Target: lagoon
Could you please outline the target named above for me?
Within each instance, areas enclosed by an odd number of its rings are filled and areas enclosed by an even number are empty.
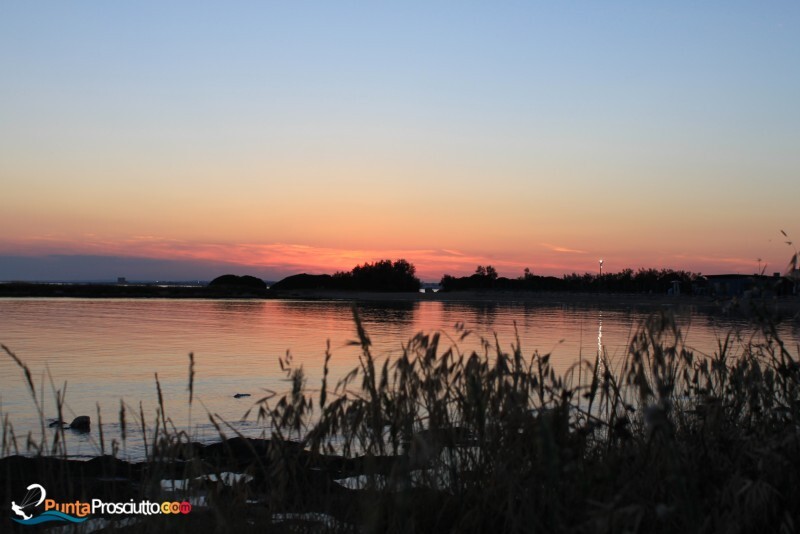
[[[291,353],[293,365],[302,365],[312,390],[320,384],[326,348],[330,343],[332,383],[358,365],[359,348],[348,343],[357,338],[353,315],[353,302],[341,300],[12,299],[0,299],[0,340],[30,368],[46,421],[57,418],[54,390],[65,392],[64,420],[80,415],[91,415],[93,425],[91,434],[66,433],[68,454],[79,458],[100,454],[98,412],[101,419],[107,453],[112,440],[118,440],[121,455],[133,458],[144,457],[142,433],[130,421],[142,412],[148,427],[156,420],[157,398],[156,373],[161,386],[167,414],[178,429],[188,429],[191,437],[203,441],[219,437],[206,414],[217,414],[239,432],[251,436],[269,435],[270,428],[252,416],[242,421],[242,416],[256,401],[272,392],[285,392],[289,386],[277,360]],[[668,310],[675,315],[687,346],[702,354],[713,354],[720,338],[734,331],[736,351],[753,337],[753,329],[746,320],[705,313],[692,306],[670,305],[631,306],[548,302],[396,301],[368,301],[354,304],[380,358],[401,355],[403,346],[415,333],[441,331],[444,345],[455,344],[465,329],[472,333],[456,343],[460,350],[483,350],[481,338],[510,352],[517,335],[524,353],[550,353],[556,372],[566,373],[582,360],[593,362],[600,349],[612,366],[620,366],[632,333],[650,314]],[[7,416],[22,453],[28,432],[37,440],[42,427],[22,370],[4,353],[0,359],[0,405],[3,417]],[[188,385],[190,352],[195,356],[194,398],[190,410]],[[797,328],[786,324],[779,330],[785,341],[795,345],[800,338]],[[121,402],[125,404],[128,429],[123,443],[119,418]],[[4,440],[11,436],[6,426]]]

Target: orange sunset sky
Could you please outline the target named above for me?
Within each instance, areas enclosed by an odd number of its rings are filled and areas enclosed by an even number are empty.
[[[227,271],[275,280],[296,272],[328,273],[383,258],[411,260],[424,282],[473,271],[478,264],[493,264],[501,276],[518,277],[526,266],[538,274],[596,271],[601,257],[606,271],[643,267],[684,269],[704,273],[783,271],[794,250],[779,231],[800,240],[800,6],[790,2],[671,3],[658,6],[631,2],[515,3],[416,2],[368,4],[352,2],[270,2],[2,3],[0,11],[0,280],[160,279],[207,279]]]

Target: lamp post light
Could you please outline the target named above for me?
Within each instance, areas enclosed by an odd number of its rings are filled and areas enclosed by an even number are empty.
[[[602,259],[600,259],[599,262],[599,268],[600,276],[602,276],[602,272],[604,260]]]

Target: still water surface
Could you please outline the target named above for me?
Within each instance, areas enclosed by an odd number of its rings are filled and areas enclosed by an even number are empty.
[[[189,428],[196,440],[211,439],[218,434],[208,422],[207,412],[217,414],[247,435],[257,436],[266,429],[252,417],[242,422],[241,417],[265,391],[285,392],[288,387],[277,361],[289,351],[295,364],[304,366],[310,387],[319,387],[327,340],[332,350],[331,375],[333,382],[357,365],[359,349],[347,343],[356,338],[352,303],[340,301],[31,299],[0,299],[0,341],[29,366],[47,419],[57,418],[53,390],[66,390],[65,421],[84,414],[93,417],[92,434],[84,435],[67,432],[69,453],[78,456],[100,454],[97,419],[99,404],[106,444],[120,437],[119,413],[121,401],[125,402],[128,421],[142,409],[149,426],[154,422],[157,407],[156,372],[161,385],[167,413],[178,428]],[[593,360],[600,346],[612,362],[621,360],[636,326],[657,308],[635,309],[525,303],[447,302],[360,302],[357,307],[378,356],[389,357],[400,354],[404,343],[418,331],[440,331],[457,339],[456,323],[462,323],[474,334],[458,345],[463,350],[480,349],[479,337],[493,339],[496,334],[502,348],[510,351],[517,331],[524,353],[551,353],[556,370],[563,373],[581,359]],[[40,432],[39,418],[21,369],[6,354],[0,354],[0,406],[11,422],[22,449],[28,432]],[[674,310],[688,345],[700,353],[713,354],[718,338],[733,328],[748,336],[747,323],[701,314],[689,308]],[[144,449],[141,433],[128,428],[123,455],[141,457]],[[195,356],[194,400],[190,414],[188,386],[189,352]],[[785,327],[783,337],[795,344],[798,332]],[[247,393],[251,397],[233,398],[236,393]]]

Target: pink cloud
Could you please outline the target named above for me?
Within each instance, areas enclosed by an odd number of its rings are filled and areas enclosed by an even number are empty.
[[[588,253],[587,251],[560,246],[554,245],[547,243],[541,243],[542,246],[551,250],[555,252],[563,253],[576,254],[584,254]]]
[[[491,256],[464,250],[444,248],[408,249],[396,248],[374,249],[347,249],[295,243],[205,243],[147,235],[134,235],[119,240],[87,233],[79,239],[65,239],[50,234],[0,241],[0,254],[36,256],[55,254],[96,255],[224,263],[257,268],[261,272],[273,272],[277,275],[305,272],[318,274],[347,270],[358,264],[384,259],[406,259],[415,265],[419,277],[426,281],[439,280],[443,274],[462,276],[473,273],[477,265],[493,265],[501,276],[519,277],[527,266],[536,274],[557,276],[572,272],[595,272],[598,260],[588,258],[589,251],[546,243],[521,251],[499,252]],[[758,268],[755,259],[734,256],[690,255],[685,253],[649,258],[629,251],[605,258],[604,270],[614,272],[627,267],[635,269],[642,267],[685,269],[709,274],[723,272],[755,272]],[[767,265],[769,270],[782,270],[786,261],[782,258],[764,259],[762,266]]]

